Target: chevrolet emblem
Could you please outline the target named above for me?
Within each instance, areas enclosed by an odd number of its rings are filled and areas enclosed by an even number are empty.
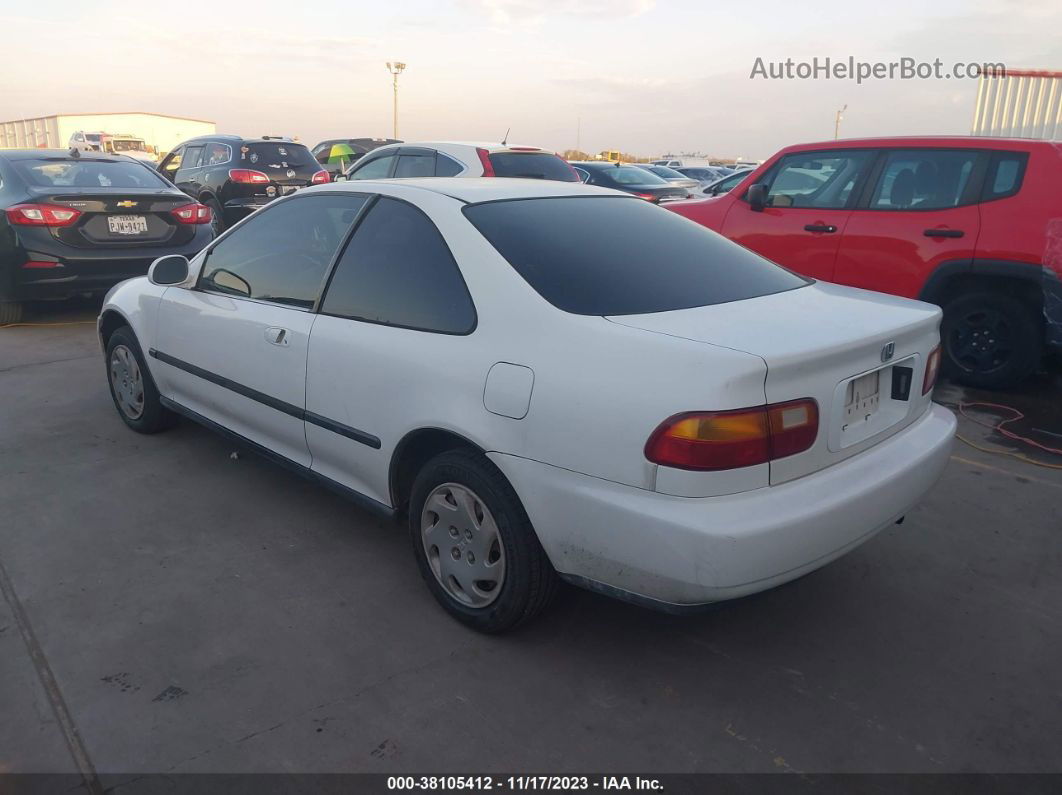
[[[125,208],[131,207],[135,207],[138,203],[138,202],[130,200],[125,200],[117,202],[117,206]]]

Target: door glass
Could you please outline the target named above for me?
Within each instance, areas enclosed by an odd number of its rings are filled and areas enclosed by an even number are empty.
[[[280,201],[261,211],[227,235],[209,251],[198,286],[208,290],[304,308],[312,308],[327,269],[366,198],[352,195],[321,193]]]
[[[389,177],[390,170],[395,157],[394,155],[387,155],[368,161],[350,173],[349,179],[353,180],[368,179],[380,179]]]
[[[171,153],[164,162],[161,171],[168,177],[172,177],[179,168],[182,161],[182,150],[179,149]]]
[[[476,317],[473,304],[457,265],[437,228],[421,211],[404,202],[382,197],[360,224],[337,265],[321,307],[322,313],[377,323],[452,334],[469,333],[475,325]]]
[[[200,160],[204,147],[200,145],[201,146],[188,147],[185,151],[183,162],[181,167],[186,169],[196,167],[200,165]]]
[[[847,206],[855,185],[871,159],[871,153],[867,151],[836,151],[827,153],[795,153],[784,157],[773,171],[770,181],[767,205],[774,207],[799,207],[829,209],[841,209]]]
[[[889,152],[884,169],[875,187],[870,204],[870,209],[897,210],[921,210],[951,208],[963,203],[964,192],[979,153],[975,150],[918,150],[904,149]]]
[[[404,154],[399,157],[394,178],[430,177],[435,175],[435,154]]]

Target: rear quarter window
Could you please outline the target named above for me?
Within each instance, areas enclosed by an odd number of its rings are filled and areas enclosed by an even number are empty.
[[[1026,169],[1028,154],[1023,152],[997,152],[992,153],[982,193],[982,201],[989,201],[1015,195],[1020,191]]]
[[[466,217],[537,292],[557,308],[573,314],[606,316],[662,312],[742,300],[802,287],[810,282],[689,220],[637,198],[613,197],[557,197],[481,203],[464,207]]]

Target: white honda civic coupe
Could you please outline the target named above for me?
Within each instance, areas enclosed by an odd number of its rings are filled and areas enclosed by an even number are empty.
[[[939,309],[928,304],[804,279],[675,214],[625,194],[576,184],[535,180],[434,178],[324,185],[276,201],[223,234],[196,258],[161,257],[146,277],[125,281],[108,294],[98,324],[110,387],[119,415],[135,432],[156,433],[181,415],[216,429],[383,514],[406,517],[420,571],[438,601],[456,618],[484,632],[504,631],[542,611],[560,578],[617,597],[665,609],[682,610],[767,589],[821,567],[902,518],[945,468],[955,429],[953,414],[930,401],[938,367]]]

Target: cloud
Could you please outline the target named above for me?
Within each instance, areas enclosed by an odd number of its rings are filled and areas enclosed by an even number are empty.
[[[594,18],[611,21],[638,16],[656,7],[656,0],[460,0],[460,4],[469,10],[487,17],[494,24],[500,26],[536,26],[553,17]]]

